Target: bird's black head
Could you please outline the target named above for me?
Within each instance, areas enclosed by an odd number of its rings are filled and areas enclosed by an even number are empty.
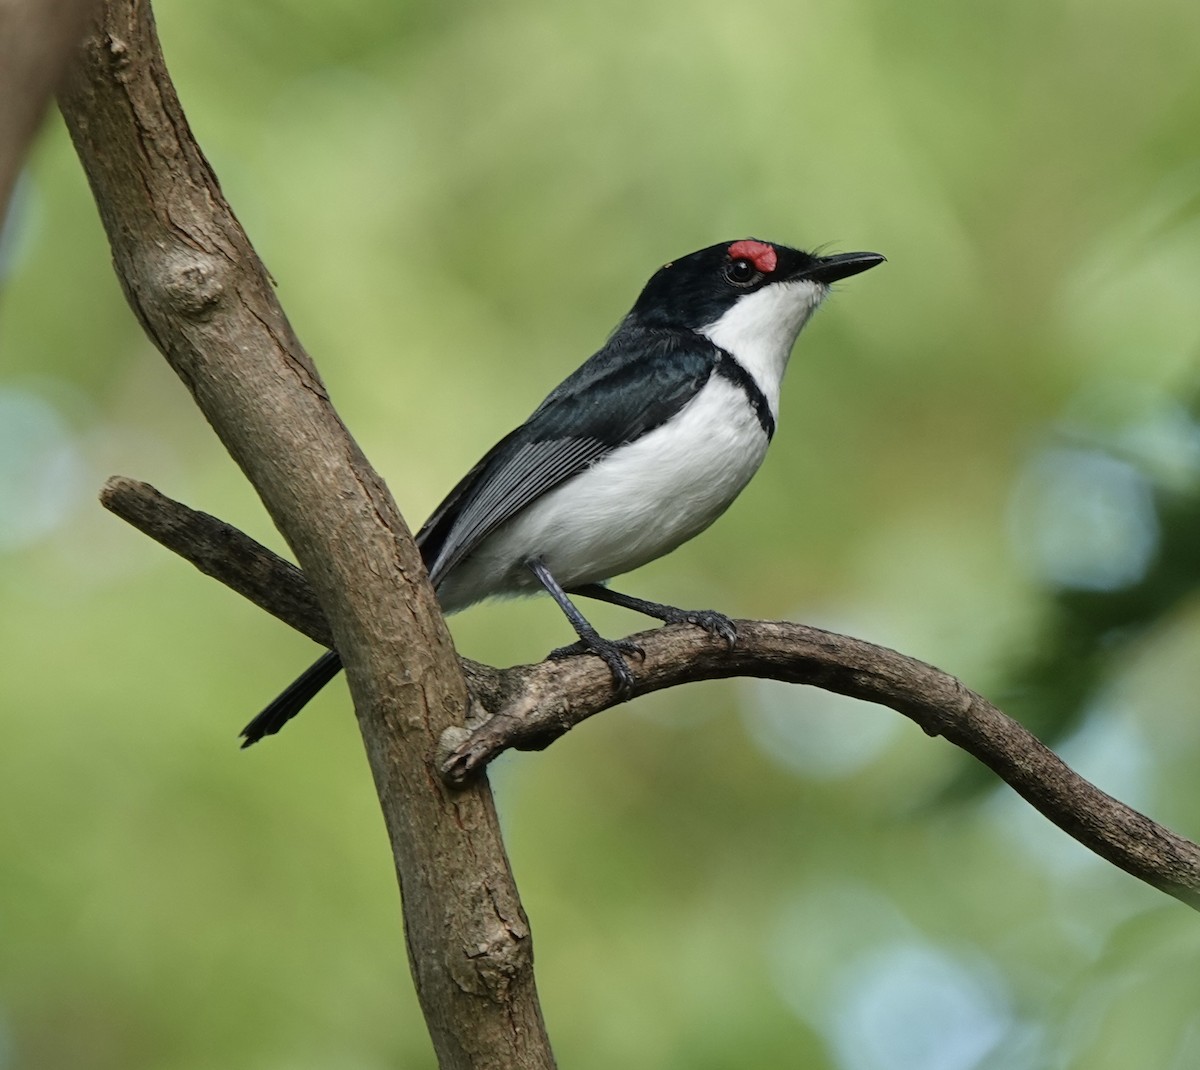
[[[783,245],[750,238],[716,244],[668,263],[651,277],[632,309],[632,316],[644,326],[698,329],[716,322],[737,303],[751,294],[780,283],[807,282],[812,285],[815,306],[832,282],[871,268],[885,259],[880,254],[861,252],[822,257]]]

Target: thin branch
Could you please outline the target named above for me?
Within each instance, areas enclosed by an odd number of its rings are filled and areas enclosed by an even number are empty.
[[[195,510],[167,496],[149,484],[123,476],[110,477],[100,493],[100,502],[105,508],[157,542],[184,558],[205,574],[223,583],[262,609],[328,649],[335,646],[329,624],[309,582],[301,570],[233,526],[209,514]],[[501,687],[500,670],[462,658],[462,665],[472,689],[495,695]]]
[[[334,647],[332,632],[317,597],[301,570],[232,526],[206,513],[195,511],[167,497],[147,483],[118,476],[109,479],[100,494],[100,504],[165,547],[185,558],[203,573],[220,580],[248,600],[325,647]]]
[[[1062,830],[1119,868],[1200,910],[1200,847],[1113,798],[1074,772],[1025,728],[951,676],[923,662],[870,643],[793,623],[738,620],[739,640],[733,651],[690,626],[663,627],[634,637],[647,653],[636,674],[635,695],[704,679],[751,676],[815,686],[893,708],[916,722],[928,735],[940,735],[980,760]],[[613,703],[610,673],[598,660],[585,656],[502,670],[465,662],[475,700],[489,715],[472,731],[453,727],[444,732],[441,771],[450,783],[462,784],[507,748],[539,749]],[[282,620],[313,636],[321,628],[294,607],[305,604],[308,583],[303,574],[240,532],[130,479],[113,479],[101,496],[106,506]],[[256,581],[272,558],[275,563],[270,584]]]
[[[441,1067],[457,1070],[554,1067],[533,980],[531,941],[486,780],[452,792],[437,775],[434,763],[442,730],[461,721],[468,699],[466,681],[417,551],[391,497],[340,421],[317,373],[277,301],[271,280],[222,194],[213,172],[193,138],[162,58],[148,0],[106,0],[81,50],[59,101],[109,237],[118,276],[134,312],[253,485],[301,564],[342,656],[401,883],[407,949],[418,994]]]

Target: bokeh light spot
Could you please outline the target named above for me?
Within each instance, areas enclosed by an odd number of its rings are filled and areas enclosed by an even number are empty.
[[[1055,447],[1043,451],[1034,458],[1014,489],[1010,518],[1013,538],[1034,575],[1044,583],[1065,588],[1098,591],[1118,590],[1140,580],[1158,548],[1159,529],[1150,484],[1133,465],[1097,450]]]
[[[746,684],[747,700],[741,716],[749,737],[764,754],[791,772],[807,777],[832,780],[851,775],[871,763],[885,751],[900,732],[903,723],[893,712],[860,700],[817,689],[767,680],[752,680]]]
[[[0,552],[13,550],[32,544],[54,530],[65,521],[81,493],[84,467],[68,426],[53,406],[33,392],[13,387],[0,387]]]
[[[996,973],[982,961],[976,963],[927,944],[901,943],[873,951],[850,963],[835,981],[831,1039],[840,1065],[850,1070],[967,1070],[977,1066],[1003,1039],[1014,1024],[1009,999]]]

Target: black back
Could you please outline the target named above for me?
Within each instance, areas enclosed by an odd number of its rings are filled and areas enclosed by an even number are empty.
[[[745,389],[768,437],[775,431],[768,404],[752,378],[730,356],[697,331],[719,319],[741,297],[775,281],[800,274],[818,262],[812,255],[788,247],[746,239],[711,246],[664,265],[646,284],[634,306],[604,346],[549,394],[526,422],[495,445],[454,488],[418,533],[417,540],[435,586],[491,533],[537,499],[615,450],[665,423],[701,390],[715,370]]]

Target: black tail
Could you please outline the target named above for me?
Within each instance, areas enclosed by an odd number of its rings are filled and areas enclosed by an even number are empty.
[[[266,736],[276,733],[308,703],[342,668],[341,656],[335,651],[328,651],[311,666],[247,725],[239,735],[244,739],[241,747],[246,748]]]

